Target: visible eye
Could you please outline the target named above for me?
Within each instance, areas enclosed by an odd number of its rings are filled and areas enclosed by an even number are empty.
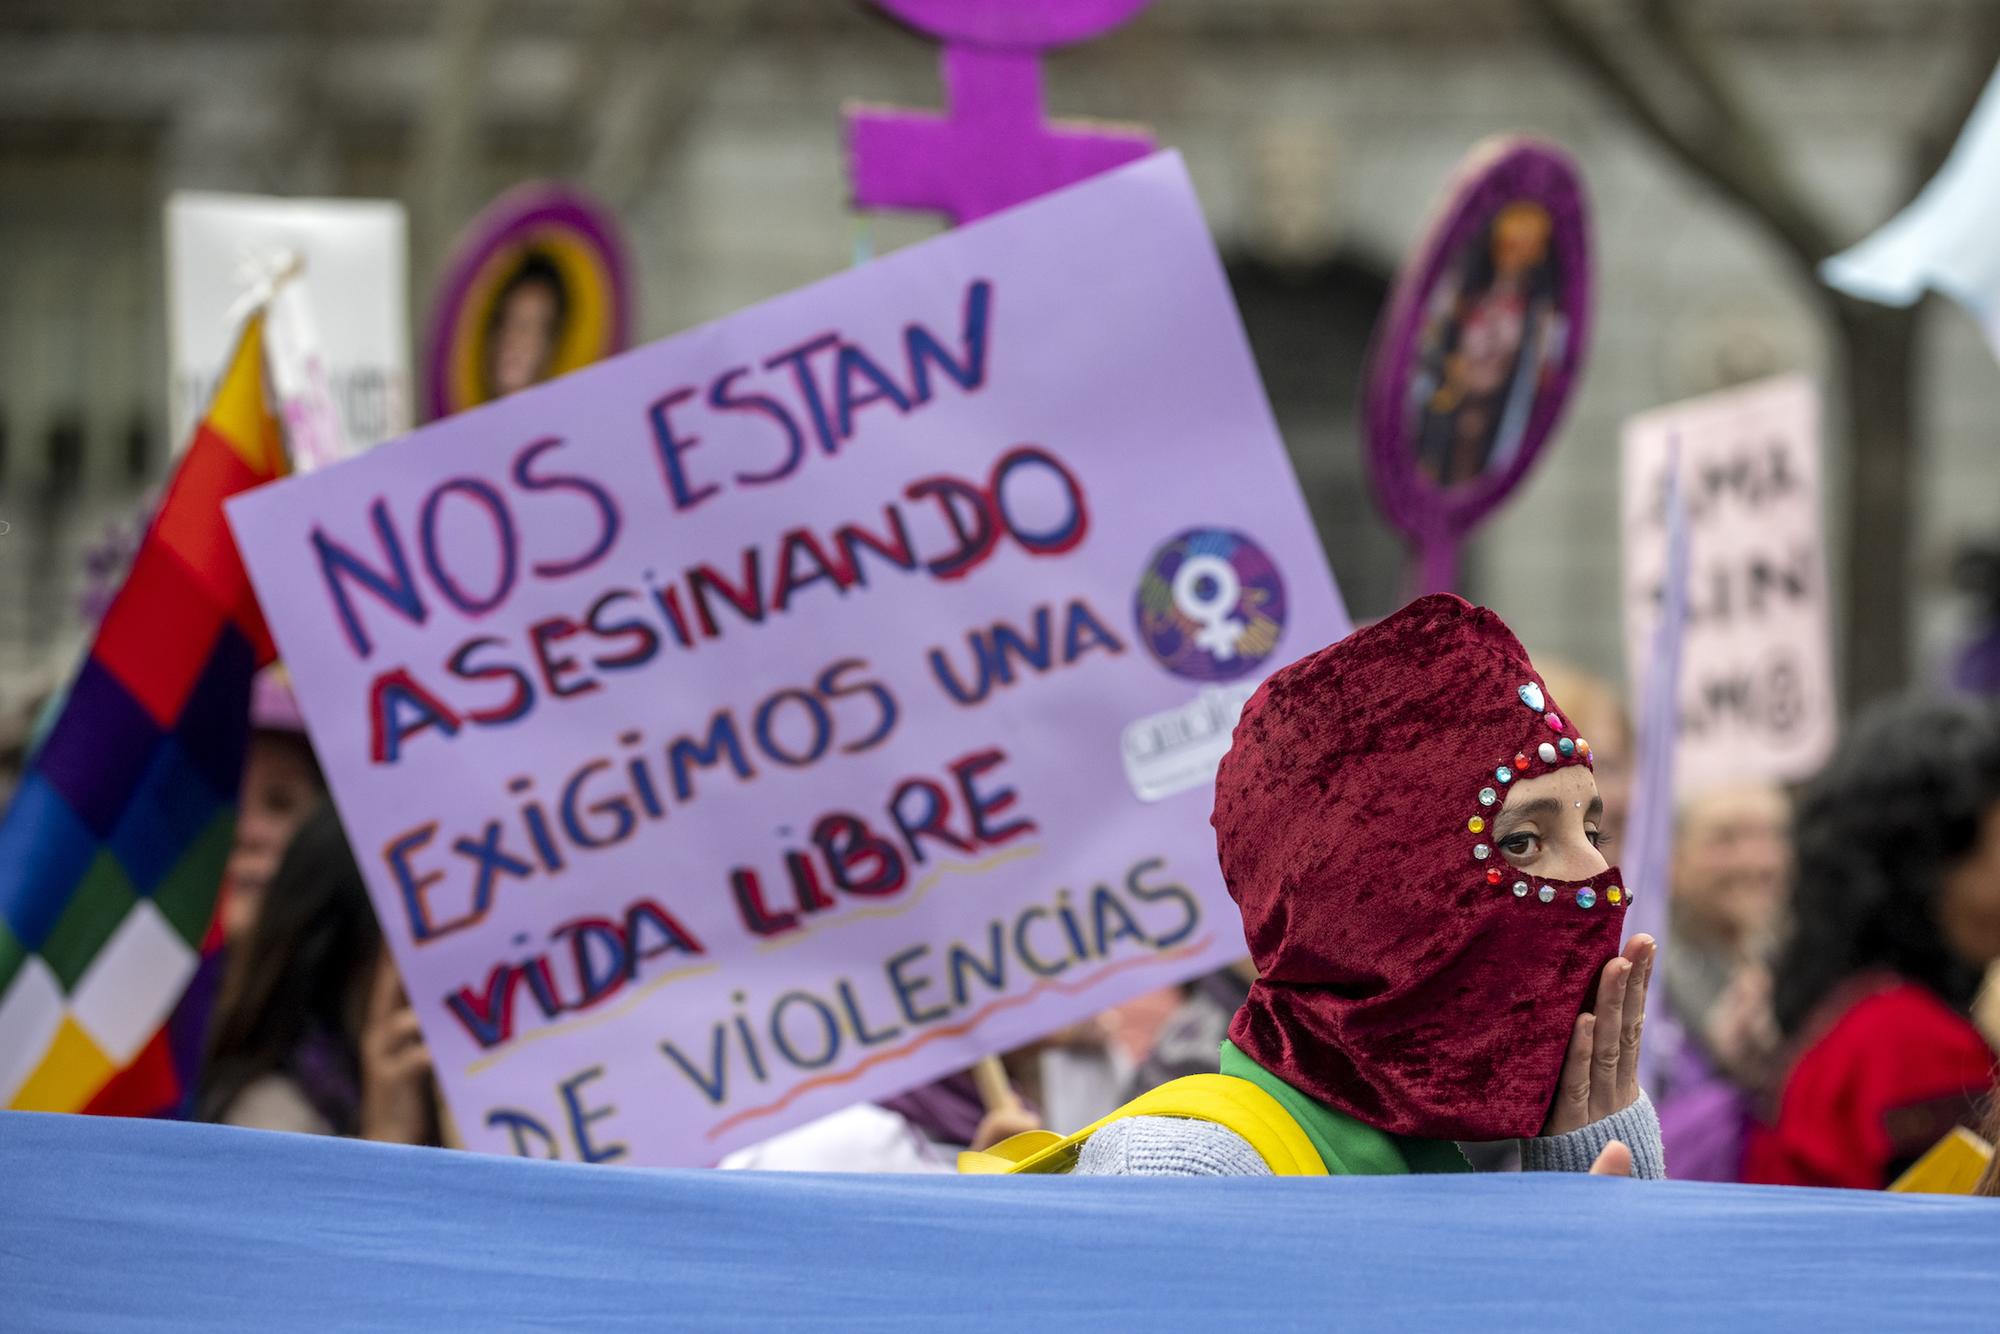
[[[1586,835],[1593,847],[1600,850],[1609,846],[1613,841],[1612,835],[1596,829],[1586,829]]]
[[[1520,859],[1530,858],[1538,852],[1541,840],[1537,834],[1523,831],[1509,836],[1501,840],[1499,845],[1504,853],[1513,858]]]

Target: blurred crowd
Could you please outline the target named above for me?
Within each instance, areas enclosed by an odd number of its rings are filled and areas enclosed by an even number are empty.
[[[1884,1188],[1955,1127],[2000,1130],[2000,1097],[1994,1096],[2000,993],[1984,985],[2000,959],[2000,711],[1993,696],[1919,693],[1881,702],[1852,720],[1832,761],[1796,790],[1752,782],[1701,791],[1680,800],[1675,816],[1669,921],[1646,1037],[1646,1082],[1658,1109],[1670,1174],[1679,1179]],[[260,678],[234,846],[216,911],[220,943],[173,1021],[185,1039],[202,1044],[201,1076],[177,1113],[200,1121],[446,1147],[457,1140],[432,1078],[423,1036],[389,957],[366,890],[287,690],[272,677]],[[1218,1049],[1256,974],[1249,961],[1132,1002],[987,1064],[876,1104],[859,1105],[729,1156],[722,1167],[835,1171],[951,1171],[957,1152],[1039,1126],[1070,1134],[1167,1079],[1217,1068]],[[1632,732],[1610,685],[1558,666],[1547,679],[1594,742],[1608,841],[1630,820]],[[1507,1166],[1505,1150],[1473,1150],[1482,1167]]]

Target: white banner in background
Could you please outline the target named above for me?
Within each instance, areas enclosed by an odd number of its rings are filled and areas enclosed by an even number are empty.
[[[1626,645],[1635,698],[1642,698],[1667,551],[1664,500],[1669,447],[1677,437],[1690,540],[1687,622],[1683,644],[1675,789],[1682,795],[1734,781],[1799,779],[1817,770],[1831,752],[1837,728],[1821,503],[1818,394],[1807,376],[1787,375],[1649,411],[1627,421],[1623,434],[1622,500]]]
[[[285,295],[273,310],[270,329],[275,360],[286,346],[310,347],[310,335],[316,331],[321,364],[316,369],[295,358],[296,376],[319,376],[338,416],[340,437],[358,450],[407,432],[410,427],[407,224],[404,208],[394,200],[288,199],[248,195],[176,192],[166,203],[171,439],[183,446],[229,353],[238,301],[286,250],[303,259],[304,271],[279,290]],[[301,422],[287,421],[288,432],[297,436]]]

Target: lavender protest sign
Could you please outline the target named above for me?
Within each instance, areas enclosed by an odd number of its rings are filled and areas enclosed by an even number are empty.
[[[1687,545],[1674,787],[1681,794],[1734,781],[1797,779],[1816,771],[1830,753],[1838,726],[1821,521],[1818,396],[1809,378],[1792,374],[1653,410],[1628,420],[1623,434],[1622,487],[1626,648],[1640,698],[1647,697],[1647,675],[1661,660],[1655,636],[1669,556],[1668,462],[1678,447],[1679,489],[1686,513]]]
[[[1219,880],[1207,819],[1216,739],[1255,680],[1350,628],[1281,445],[1198,205],[1178,157],[1159,155],[669,340],[437,423],[361,459],[251,494],[230,513],[462,1133],[474,1148],[577,1159],[694,1165],[855,1101],[913,1086],[1124,999],[1242,955],[1241,927]]]

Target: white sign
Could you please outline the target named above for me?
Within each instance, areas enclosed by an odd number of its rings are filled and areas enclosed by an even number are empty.
[[[1628,420],[1623,433],[1622,501],[1626,643],[1635,699],[1643,695],[1666,555],[1664,496],[1669,447],[1678,438],[1690,532],[1688,620],[1683,650],[1676,788],[1681,795],[1733,781],[1799,779],[1817,770],[1832,750],[1837,724],[1822,527],[1818,395],[1809,379],[1794,374],[1657,409]]]
[[[410,426],[406,216],[402,205],[393,201],[281,198],[181,192],[170,197],[166,207],[171,437],[179,447],[189,436],[231,350],[242,298],[293,254],[303,263],[302,271],[279,289],[293,308],[273,310],[274,354],[303,340],[315,327],[323,366],[314,368],[297,359],[299,374],[322,378],[346,443],[362,449],[406,432]]]

